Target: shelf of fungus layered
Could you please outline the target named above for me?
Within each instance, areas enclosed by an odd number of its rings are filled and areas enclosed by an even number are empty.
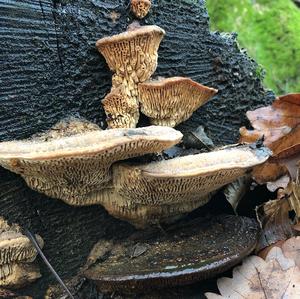
[[[197,131],[201,124],[217,146],[237,142],[238,128],[244,125],[246,111],[269,103],[274,97],[273,93],[264,89],[257,75],[257,64],[238,48],[234,36],[210,32],[207,13],[204,1],[161,1],[139,0],[125,1],[121,0],[23,1],[0,2],[0,45],[3,59],[0,75],[0,99],[0,215],[41,236],[45,242],[44,252],[63,280],[76,276],[95,243],[104,240],[111,240],[111,254],[101,258],[102,264],[93,265],[88,262],[87,276],[98,283],[101,290],[111,291],[114,281],[120,282],[120,290],[153,286],[153,281],[159,286],[191,283],[216,274],[236,264],[254,248],[258,230],[252,220],[237,217],[211,218],[206,224],[187,217],[184,225],[171,224],[207,202],[220,188],[264,162],[270,154],[265,148],[247,147],[224,148],[208,153],[155,162],[152,157],[162,158],[161,152],[180,142],[183,133]],[[43,276],[34,283],[22,290],[20,294],[43,298],[45,291],[54,279],[44,264],[37,260]],[[33,269],[32,275],[24,278],[31,282],[40,276],[37,268],[32,268],[36,252],[28,260],[24,254],[21,270],[19,260],[6,260],[4,268],[11,269],[17,278],[24,277],[22,267]],[[158,233],[147,241],[142,235],[132,238],[135,227],[152,229],[166,224],[167,234]],[[33,250],[27,239],[19,232],[9,235],[11,242],[20,244]],[[129,260],[134,263],[134,281],[128,278],[132,273],[127,272]],[[148,265],[153,258],[155,274],[151,279]],[[6,236],[1,233],[1,246],[7,246]],[[165,127],[138,127],[142,125],[161,124]],[[136,18],[143,19],[140,24],[128,25]],[[4,270],[0,283],[10,278]],[[135,252],[128,255],[123,252],[133,248]],[[151,154],[142,158],[143,163],[135,157]],[[156,81],[157,76],[167,78]],[[176,130],[165,126],[177,126]]]

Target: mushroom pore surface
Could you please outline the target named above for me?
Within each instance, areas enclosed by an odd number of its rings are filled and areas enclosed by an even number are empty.
[[[106,97],[104,104],[105,111],[108,118],[108,124],[110,128],[127,127],[135,127],[138,121],[139,115],[139,110],[138,91],[137,87],[139,83],[144,82],[150,78],[157,68],[158,52],[159,45],[165,33],[163,29],[154,25],[149,26],[135,26],[120,34],[103,38],[97,41],[96,46],[99,51],[104,57],[109,66],[110,70],[114,72],[112,80],[112,94]],[[117,105],[120,101],[123,102],[122,106],[116,110],[107,108]],[[121,88],[122,92],[116,98],[114,88]],[[124,113],[123,122],[117,120],[121,118]],[[128,105],[124,105],[124,101],[128,101]],[[124,107],[124,112],[121,108]]]
[[[136,17],[141,19],[145,17],[148,13],[151,7],[151,0],[131,0],[131,9],[134,14]]]
[[[114,162],[149,153],[159,152],[176,144],[181,140],[183,134],[171,128],[150,126],[152,127],[148,127],[135,129],[114,129],[102,131],[98,130],[66,137],[62,137],[48,141],[29,139],[31,140],[4,142],[0,143],[0,165],[16,173],[20,174],[31,188],[54,198],[62,199],[67,203],[73,205],[84,205],[95,204],[94,197],[90,197],[89,193],[105,188],[110,184],[111,176],[111,166]]]
[[[141,104],[141,110],[145,115],[149,117],[152,124],[168,126],[173,127],[186,120],[191,117],[192,113],[205,103],[218,92],[216,89],[204,86],[188,78],[182,77],[172,77],[174,78],[160,79],[139,84],[138,88],[139,94],[139,100]]]
[[[37,255],[36,250],[29,239],[21,233],[21,229],[17,224],[8,225],[7,221],[0,217],[0,286],[16,288],[20,287],[35,280],[40,277],[40,275],[38,267],[32,263],[35,259]],[[44,244],[42,238],[36,234],[37,241],[42,248]]]
[[[175,159],[145,164],[123,163],[117,163],[113,165],[113,179],[112,181],[113,189],[102,193],[94,194],[98,201],[107,209],[110,214],[127,221],[139,228],[143,228],[150,225],[165,222],[169,222],[207,203],[210,199],[216,190],[244,175],[255,166],[261,164],[267,160],[270,154],[266,148],[254,149],[248,146],[235,146],[212,152],[174,158]]]

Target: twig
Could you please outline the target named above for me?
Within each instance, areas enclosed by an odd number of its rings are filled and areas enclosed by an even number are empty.
[[[71,299],[75,299],[73,295],[72,295],[70,291],[62,280],[54,269],[49,262],[46,257],[43,253],[37,241],[36,240],[34,235],[27,229],[24,230],[24,231],[26,235],[32,243],[41,257],[56,279],[64,289],[68,295]]]

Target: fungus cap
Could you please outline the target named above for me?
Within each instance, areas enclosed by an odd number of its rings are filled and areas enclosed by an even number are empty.
[[[248,146],[237,146],[235,147],[230,147],[217,151],[174,158],[174,159],[146,164],[122,163],[117,163],[113,165],[113,189],[105,193],[97,194],[97,201],[101,203],[111,215],[129,222],[138,228],[144,228],[150,225],[156,225],[163,222],[170,222],[181,217],[185,214],[207,203],[211,198],[214,192],[244,175],[253,167],[266,161],[270,155],[270,151],[265,148],[253,149]]]
[[[110,93],[106,96],[102,102],[107,117],[106,120],[109,128],[135,128],[138,122],[139,116],[139,107],[137,102],[132,98],[126,95],[122,87],[113,88]]]
[[[125,32],[109,37],[105,37],[96,41],[96,46],[99,51],[105,58],[109,66],[112,71],[117,71],[125,75],[125,72],[138,71],[141,73],[147,72],[153,74],[157,66],[157,52],[160,43],[165,33],[163,29],[155,25],[145,26],[135,27]],[[146,80],[150,78],[150,75]],[[137,77],[143,77],[142,75]]]
[[[30,262],[34,261],[37,255],[37,252],[35,248],[27,237],[21,233],[21,229],[17,224],[10,225],[0,216],[0,266],[13,263],[20,262]],[[41,248],[44,244],[42,238],[38,235],[36,235],[37,242],[38,242]]]
[[[131,0],[131,9],[134,14],[136,17],[141,19],[145,17],[148,13],[151,7],[151,0]]]
[[[32,263],[35,259],[37,255],[37,251],[28,238],[21,233],[21,228],[16,224],[9,225],[7,221],[5,221],[3,217],[0,217],[0,286],[12,288],[19,288],[35,280],[41,276],[38,267]],[[40,247],[43,247],[44,243],[42,239],[39,235],[35,235],[36,239]]]
[[[22,175],[29,187],[40,192],[52,197],[61,199],[70,204],[75,205],[87,205],[96,203],[89,200],[89,193],[107,187],[111,178],[110,167],[116,161],[151,153],[159,152],[179,142],[182,137],[181,133],[171,128],[150,126],[152,127],[148,127],[135,129],[116,129],[101,131],[94,131],[67,137],[63,137],[47,141],[32,140],[4,142],[0,143],[0,165],[14,172]]]
[[[189,78],[181,77],[166,78],[168,79],[161,78],[157,80],[142,83],[138,85],[139,96],[139,100],[141,104],[141,110],[145,115],[149,117],[152,124],[169,126],[173,127],[186,120],[191,116],[193,112],[203,105],[213,96],[219,91],[215,89],[205,86],[194,81]]]
[[[153,289],[189,284],[212,277],[225,271],[235,265],[252,252],[256,245],[259,229],[255,221],[249,218],[233,216],[216,216],[209,219],[197,219],[188,223],[184,223],[168,230],[166,234],[155,233],[150,236],[146,234],[139,237],[133,236],[120,241],[101,241],[94,247],[88,260],[89,261],[84,272],[85,276],[96,284],[100,292],[112,292],[116,291],[132,293]]]

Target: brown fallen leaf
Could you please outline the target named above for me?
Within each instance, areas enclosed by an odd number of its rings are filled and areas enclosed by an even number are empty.
[[[279,97],[273,102],[271,106],[263,107],[257,109],[253,111],[248,111],[246,115],[250,122],[254,130],[248,130],[244,128],[241,129],[241,141],[244,142],[255,137],[260,136],[260,137],[264,136],[264,145],[269,146],[274,142],[289,133],[291,130],[293,128],[300,124],[300,94],[289,94],[284,96]]]
[[[240,130],[240,142],[253,142],[258,139],[264,137],[264,145],[268,146],[273,152],[274,156],[278,155],[283,149],[292,148],[295,150],[295,145],[299,151],[300,129],[300,94],[290,94],[276,98],[271,106],[263,107],[256,110],[247,112],[247,116],[254,130],[248,130],[243,126]],[[257,182],[261,184],[275,180],[288,173],[287,167],[278,162],[274,164],[267,162],[255,168],[253,172],[253,176]]]
[[[217,284],[221,295],[210,293],[205,294],[208,299],[227,299],[231,298],[238,299],[276,299],[280,298],[291,299],[295,299],[300,298],[300,270],[293,259],[285,257],[281,248],[274,247],[268,254],[265,260],[257,256],[250,256],[244,260],[242,265],[233,269],[233,278],[227,278],[225,277],[218,279]]]
[[[256,208],[256,216],[262,230],[260,238],[257,247],[257,252],[279,241],[288,239],[289,238],[295,236],[294,223],[292,219],[290,219],[290,213],[293,209],[290,204],[289,199],[285,197],[281,199],[271,200]]]

